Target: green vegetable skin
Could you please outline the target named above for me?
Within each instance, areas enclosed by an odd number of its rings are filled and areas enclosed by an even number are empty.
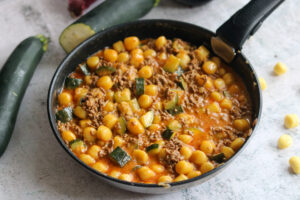
[[[0,156],[3,154],[8,144],[12,134],[16,120],[17,115],[19,108],[21,102],[27,87],[36,68],[44,53],[47,49],[48,39],[42,35],[39,35],[34,37],[30,37],[21,42],[15,49],[10,56],[4,65],[0,73]]]
[[[60,36],[59,41],[64,50],[68,53],[69,52],[86,39],[93,35],[97,32],[101,31],[108,27],[130,21],[132,21],[144,16],[146,14],[154,7],[158,4],[160,0],[105,0],[105,1],[80,18],[72,24],[65,29],[63,31]]]

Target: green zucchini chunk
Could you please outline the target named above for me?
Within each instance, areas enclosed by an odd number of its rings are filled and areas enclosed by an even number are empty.
[[[210,159],[218,163],[220,163],[224,162],[226,158],[224,154],[225,153],[221,153],[214,155],[210,157]]]
[[[184,112],[184,111],[181,105],[177,105],[171,109],[167,110],[171,115],[176,115]]]
[[[101,31],[111,26],[119,24],[126,22],[133,21],[142,17],[146,14],[155,6],[159,3],[159,0],[131,0],[127,1],[123,0],[107,0],[102,3],[87,13],[63,30],[59,38],[60,45],[62,46],[64,50],[68,53],[72,50],[82,42],[97,32]]]
[[[67,107],[61,110],[56,113],[56,119],[64,123],[68,122],[72,120],[72,109],[71,107]]]
[[[163,139],[170,140],[175,134],[173,131],[167,128],[166,130],[162,132],[162,135]]]
[[[150,146],[146,147],[146,151],[148,152],[152,150],[157,149],[159,148],[159,144],[155,143],[156,144],[151,144]]]
[[[100,76],[109,75],[115,72],[117,70],[113,67],[109,66],[100,66],[96,71],[96,73]]]
[[[83,82],[82,79],[67,77],[65,81],[65,88],[70,89],[74,89],[76,88]]]
[[[188,90],[188,88],[187,84],[182,77],[180,77],[178,82],[177,83],[178,86],[182,89],[186,91]]]
[[[69,143],[69,144],[72,151],[75,151],[81,147],[86,147],[86,144],[80,139],[76,139],[72,141]]]
[[[109,154],[111,160],[116,163],[121,167],[124,167],[126,163],[130,161],[131,159],[131,158],[128,154],[128,153],[118,146],[118,147],[115,148],[114,151]]]
[[[134,79],[136,80],[136,92],[137,96],[140,96],[145,93],[144,92],[145,83],[144,78],[138,78]]]
[[[122,135],[126,132],[127,128],[127,126],[126,121],[124,117],[119,117],[118,120],[118,126],[116,128],[117,133],[121,134]]]
[[[84,64],[80,65],[79,68],[80,70],[85,76],[90,75],[90,72],[85,62]]]
[[[167,111],[168,110],[174,109],[178,102],[178,95],[176,94],[173,96],[172,97],[169,101],[165,101],[164,103],[164,107]]]
[[[141,116],[140,120],[144,127],[146,128],[152,125],[154,117],[154,112],[152,111],[148,111],[148,112]]]
[[[48,38],[42,35],[38,35],[36,36],[30,37],[24,40],[16,47],[3,66],[0,73],[0,156],[3,154],[10,140],[15,124],[19,108],[23,98],[24,94],[34,72],[43,55],[47,49],[48,43]]]

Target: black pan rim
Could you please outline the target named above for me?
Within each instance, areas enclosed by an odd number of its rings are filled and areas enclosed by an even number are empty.
[[[95,170],[81,161],[76,155],[72,153],[62,139],[59,132],[56,127],[56,122],[55,117],[52,112],[51,102],[54,92],[54,84],[57,78],[68,59],[84,46],[91,42],[96,38],[101,37],[102,34],[130,25],[137,25],[143,23],[170,23],[175,25],[179,25],[188,26],[192,28],[199,29],[212,35],[212,36],[216,35],[212,31],[196,25],[190,23],[173,20],[165,19],[145,19],[126,23],[113,26],[102,31],[97,33],[86,40],[79,45],[68,54],[59,65],[54,74],[49,87],[47,99],[47,112],[49,120],[50,125],[54,135],[60,144],[67,153],[84,168],[96,175],[111,182],[115,182],[129,186],[136,186],[138,190],[138,188],[158,188],[162,190],[163,186],[158,184],[150,184],[131,182],[123,181],[103,174]],[[258,113],[256,113],[256,124],[252,126],[252,133],[247,139],[242,147],[229,159],[223,164],[206,173],[191,179],[188,179],[184,181],[169,183],[170,188],[177,186],[183,185],[197,181],[213,174],[220,170],[232,162],[246,147],[249,143],[250,138],[253,138],[254,133],[257,129],[261,117],[262,107],[262,95],[257,76],[252,66],[243,54],[244,53],[239,52],[239,53],[247,64],[249,68],[252,72],[255,80],[255,84],[257,84],[259,96],[259,106]]]

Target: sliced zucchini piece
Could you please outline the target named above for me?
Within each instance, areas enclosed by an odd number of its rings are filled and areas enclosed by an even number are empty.
[[[145,83],[144,78],[137,78],[135,79],[136,83],[136,95],[139,96],[143,94],[144,94]]]
[[[175,73],[179,76],[181,76],[184,72],[184,71],[180,65]]]
[[[141,109],[140,108],[139,104],[136,98],[133,99],[129,101],[129,105],[131,106],[133,112],[137,112]]]
[[[226,158],[224,153],[220,153],[215,155],[214,155],[210,157],[210,159],[218,163],[220,163],[224,162]]]
[[[84,64],[80,65],[79,67],[80,71],[86,76],[91,74],[90,73],[86,64],[85,62]]]
[[[126,132],[127,128],[126,127],[126,121],[124,117],[119,117],[118,119],[118,123],[117,121],[118,125],[116,127],[117,134],[118,133],[122,135]]]
[[[149,145],[151,146],[146,147],[146,151],[148,152],[153,151],[159,149],[159,144],[155,143],[153,144]]]
[[[64,50],[68,53],[72,50],[82,42],[86,39],[95,34],[96,32],[88,25],[81,23],[77,23],[69,26],[62,32],[59,38],[60,45],[62,46]]]
[[[131,158],[128,154],[128,153],[118,146],[118,147],[115,148],[114,151],[109,154],[110,159],[114,162],[116,163],[121,167],[122,167],[128,162],[132,159]]]
[[[144,127],[146,128],[152,125],[154,117],[154,112],[152,111],[150,111],[141,116],[140,120]]]
[[[137,165],[130,170],[133,171],[134,171],[142,167],[141,165]]]
[[[67,107],[61,110],[56,113],[56,119],[62,122],[63,123],[65,123],[71,121],[73,117],[72,114],[72,109],[71,107]]]
[[[164,108],[167,110],[173,109],[176,105],[178,102],[178,94],[177,93],[170,99],[172,100],[165,101],[164,104]]]
[[[80,139],[76,139],[72,141],[71,141],[69,145],[70,145],[71,150],[76,153],[80,153],[84,152],[87,148],[86,144]]]
[[[181,105],[177,105],[171,109],[166,110],[172,115],[176,115],[184,112],[184,111]]]
[[[65,88],[70,89],[74,89],[76,88],[82,83],[82,79],[67,77],[65,81]]]
[[[96,71],[96,73],[100,76],[109,75],[115,72],[117,70],[113,67],[109,66],[100,66]]]
[[[182,77],[180,77],[178,82],[177,83],[178,86],[182,89],[186,91],[188,90],[188,85],[187,84]]]
[[[163,133],[162,131],[162,137],[167,140],[170,140],[175,134],[173,131],[167,128]]]
[[[169,122],[167,126],[170,130],[175,131],[176,131],[182,128],[182,126],[180,122],[176,120],[173,120]]]

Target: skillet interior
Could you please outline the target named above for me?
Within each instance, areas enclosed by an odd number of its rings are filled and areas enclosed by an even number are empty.
[[[159,36],[163,35],[171,39],[176,37],[184,40],[198,46],[204,44],[210,48],[210,38],[215,34],[210,31],[194,25],[182,22],[167,20],[142,20],[125,24],[115,26],[99,33],[98,33],[85,41],[76,48],[65,58],[56,71],[50,85],[48,96],[48,103],[47,105],[50,124],[55,136],[63,147],[71,156],[74,159],[87,169],[93,174],[111,184],[120,188],[136,192],[145,193],[164,193],[202,183],[223,170],[245,147],[251,137],[249,137],[244,146],[231,158],[224,164],[218,167],[213,170],[198,177],[177,183],[172,183],[170,188],[166,188],[153,184],[131,183],[122,181],[99,173],[79,160],[69,149],[60,137],[60,134],[56,127],[55,112],[56,103],[57,96],[61,90],[66,76],[75,70],[78,64],[86,60],[86,58],[104,47],[112,45],[115,41],[122,40],[128,36],[136,36],[142,39],[147,38],[156,38]],[[242,54],[238,54],[233,62],[232,61],[231,67],[242,77],[250,95],[253,107],[253,119],[259,119],[261,110],[261,94],[257,78],[251,66]],[[255,131],[255,125],[252,130]]]

